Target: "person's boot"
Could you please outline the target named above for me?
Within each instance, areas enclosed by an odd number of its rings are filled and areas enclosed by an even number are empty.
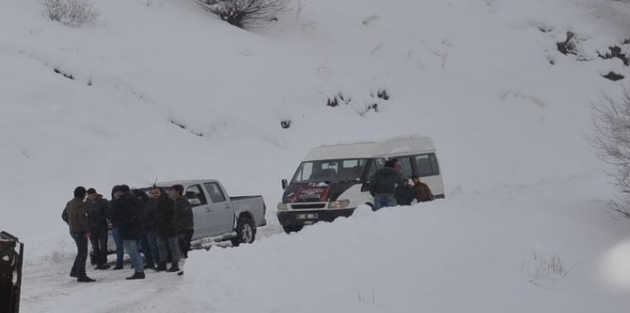
[[[94,282],[97,281],[89,277],[85,274],[81,275],[80,274],[77,278],[77,282]]]
[[[151,263],[149,263],[145,265],[144,268],[145,269],[155,269],[155,265]]]
[[[160,262],[155,270],[159,272],[162,271],[166,271],[167,267],[166,269],[166,263],[164,263]]]
[[[108,264],[100,264],[95,268],[98,270],[105,270],[109,268],[111,266]]]
[[[119,270],[123,269],[123,265],[121,264],[116,264],[116,266],[112,269],[115,270]]]
[[[180,270],[177,264],[173,264],[167,271],[168,272],[179,272]]]
[[[145,273],[143,272],[136,272],[131,276],[126,278],[127,280],[144,279],[145,279]]]

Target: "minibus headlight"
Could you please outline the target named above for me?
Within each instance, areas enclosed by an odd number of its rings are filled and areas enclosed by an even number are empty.
[[[279,203],[277,206],[277,210],[280,211],[284,211],[288,210],[288,204],[286,203]]]
[[[347,200],[337,200],[329,203],[329,208],[334,208],[339,209],[347,207],[349,205],[350,201],[346,199]]]

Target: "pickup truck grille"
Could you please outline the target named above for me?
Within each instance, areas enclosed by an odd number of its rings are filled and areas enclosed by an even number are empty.
[[[292,208],[297,210],[306,209],[320,209],[325,207],[326,205],[326,203],[313,203],[309,204],[291,204],[291,206]]]

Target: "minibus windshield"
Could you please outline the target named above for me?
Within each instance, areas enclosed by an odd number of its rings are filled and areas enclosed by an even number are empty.
[[[292,180],[292,183],[306,183],[329,182],[359,181],[367,163],[367,159],[354,159],[315,160],[301,163]]]

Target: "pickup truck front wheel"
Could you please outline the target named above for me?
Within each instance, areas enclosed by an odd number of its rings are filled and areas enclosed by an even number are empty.
[[[237,236],[231,240],[233,246],[239,246],[242,242],[247,244],[252,243],[255,239],[256,229],[252,220],[248,217],[240,216],[237,222],[237,226],[236,233],[237,231]]]

